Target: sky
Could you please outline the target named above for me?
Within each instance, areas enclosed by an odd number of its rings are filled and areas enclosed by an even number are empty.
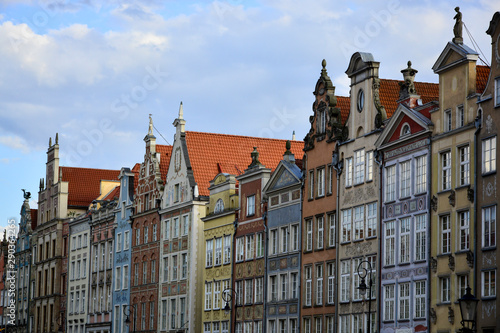
[[[380,78],[402,79],[401,71],[410,59],[418,73],[415,80],[436,83],[438,78],[431,69],[442,50],[453,37],[454,6],[460,6],[465,25],[463,42],[472,48],[476,42],[481,57],[489,63],[491,58],[491,39],[485,32],[493,15],[500,7],[497,0],[451,1],[445,0],[377,0],[367,1],[313,0],[223,0],[219,1],[159,0],[0,0],[0,229],[13,220],[17,222],[23,201],[22,189],[32,192],[31,207],[35,209],[40,178],[45,178],[46,155],[49,139],[59,133],[60,165],[118,170],[122,167],[130,167],[143,160],[149,113],[153,119],[158,144],[172,144],[174,132],[173,123],[182,100],[187,130],[289,139],[295,130],[297,139],[303,139],[310,126],[308,119],[312,113],[313,91],[321,70],[321,60],[326,59],[328,72],[339,96],[349,96],[349,80],[345,73],[352,54],[357,51],[370,52],[380,64]]]

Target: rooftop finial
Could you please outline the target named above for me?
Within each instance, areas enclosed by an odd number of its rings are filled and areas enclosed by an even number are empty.
[[[252,161],[250,165],[248,167],[250,168],[261,165],[260,161],[259,160],[259,152],[257,151],[257,147],[253,147],[254,149],[251,154]]]
[[[403,74],[404,78],[404,82],[400,82],[400,99],[406,98],[407,97],[411,94],[416,94],[416,91],[414,83],[415,75],[418,71],[417,70],[412,68],[411,65],[412,65],[411,61],[408,61],[407,65],[409,66],[405,69],[401,70],[402,75]]]
[[[181,100],[179,110],[179,114],[178,118],[181,119],[183,119],[183,103]]]
[[[52,145],[52,139],[53,138],[49,137],[49,149]]]
[[[149,114],[149,122],[148,135],[153,135],[153,125],[152,114]]]
[[[460,9],[458,6],[455,8],[456,14],[454,17],[455,21],[456,20],[455,24],[453,28],[454,37],[453,39],[453,43],[458,44],[463,44],[462,29],[462,12],[461,14]]]
[[[293,131],[292,136],[292,140],[295,141],[296,140],[295,131]]]
[[[57,146],[58,142],[58,133],[56,133],[55,139],[55,143]]]

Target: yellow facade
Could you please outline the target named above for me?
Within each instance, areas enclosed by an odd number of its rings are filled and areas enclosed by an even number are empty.
[[[229,328],[231,314],[224,311],[225,302],[223,298],[223,291],[232,286],[232,279],[233,267],[232,267],[234,224],[236,217],[235,213],[238,207],[238,193],[235,176],[221,173],[210,182],[210,197],[206,215],[203,219],[204,224],[203,243],[204,268],[203,275],[204,286],[199,290],[203,290],[203,324],[202,328],[204,332],[219,332]],[[233,294],[229,292],[227,297],[232,297]]]

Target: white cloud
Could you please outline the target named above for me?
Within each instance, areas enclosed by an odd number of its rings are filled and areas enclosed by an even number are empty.
[[[29,153],[30,151],[30,147],[29,147],[24,139],[20,137],[16,136],[0,136],[0,144],[15,150],[20,150],[24,153]]]

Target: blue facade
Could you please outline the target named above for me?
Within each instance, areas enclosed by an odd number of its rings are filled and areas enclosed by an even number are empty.
[[[131,249],[132,239],[131,216],[133,212],[134,180],[134,173],[128,168],[122,168],[119,176],[120,182],[120,196],[115,215],[115,219],[116,227],[114,231],[115,243],[115,253],[113,265],[113,301],[112,332],[127,332],[132,331],[132,328],[128,328],[125,322],[126,317],[124,313],[130,313],[133,317],[133,309],[125,308],[130,302],[130,283],[131,261]],[[120,284],[118,287],[117,282]]]
[[[298,332],[300,320],[300,280],[301,262],[300,258],[301,240],[301,170],[294,162],[293,155],[285,153],[285,158],[277,167],[264,191],[268,203],[267,226],[266,268],[267,272],[265,292],[266,311],[265,316],[265,323],[268,332],[282,332],[286,330],[293,332]]]

